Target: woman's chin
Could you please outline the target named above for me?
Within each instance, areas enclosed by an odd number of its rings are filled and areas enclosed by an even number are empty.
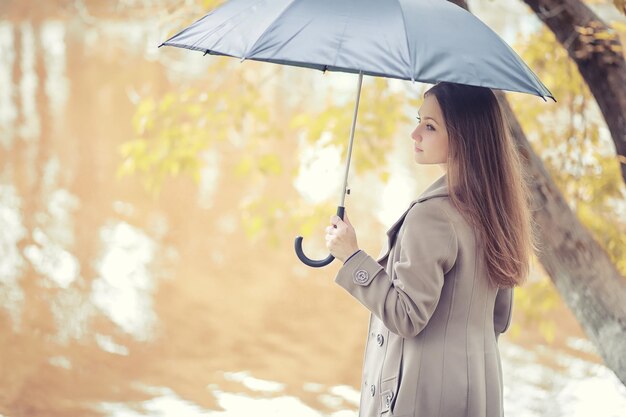
[[[433,163],[434,162],[429,161],[422,156],[421,152],[416,152],[414,155],[414,160],[417,164],[424,165],[429,165]]]

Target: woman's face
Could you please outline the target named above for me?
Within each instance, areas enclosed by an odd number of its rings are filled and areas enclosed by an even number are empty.
[[[422,105],[418,113],[418,125],[411,134],[414,144],[414,159],[419,164],[446,164],[448,155],[448,134],[445,125],[441,109],[435,96],[431,94],[426,96]]]

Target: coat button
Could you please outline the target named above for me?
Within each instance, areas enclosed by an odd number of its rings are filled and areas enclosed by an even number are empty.
[[[363,270],[357,270],[354,276],[354,279],[355,283],[360,284],[364,284],[368,281],[369,277],[369,275],[367,271]]]
[[[375,385],[371,385],[370,388],[370,392],[372,397],[373,396],[375,395],[375,391],[376,391]]]
[[[377,343],[379,346],[382,346],[384,342],[384,336],[383,338],[382,334],[378,334],[376,337]]]

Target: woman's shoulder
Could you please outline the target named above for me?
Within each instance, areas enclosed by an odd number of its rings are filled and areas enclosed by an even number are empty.
[[[423,235],[428,231],[439,234],[456,234],[455,229],[455,219],[454,208],[448,196],[442,196],[417,202],[411,206],[406,216],[404,223],[404,229]]]
[[[456,208],[454,206],[449,196],[447,194],[443,195],[432,196],[428,198],[420,198],[412,206],[407,214],[407,220],[418,221],[427,221],[437,219],[452,221],[452,219],[455,215]]]

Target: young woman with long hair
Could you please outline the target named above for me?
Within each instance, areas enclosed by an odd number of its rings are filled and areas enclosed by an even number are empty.
[[[450,83],[439,83],[426,92],[419,113],[419,123],[411,135],[415,161],[419,164],[439,164],[445,173],[421,194],[388,232],[388,244],[376,260],[359,248],[354,228],[346,215],[344,221],[335,215],[326,229],[327,245],[332,255],[344,262],[335,280],[371,312],[363,370],[359,416],[480,417],[503,417],[502,376],[497,339],[509,326],[512,306],[513,288],[523,282],[528,274],[529,260],[534,245],[528,201],[528,192],[519,158],[497,99],[491,89]]]

